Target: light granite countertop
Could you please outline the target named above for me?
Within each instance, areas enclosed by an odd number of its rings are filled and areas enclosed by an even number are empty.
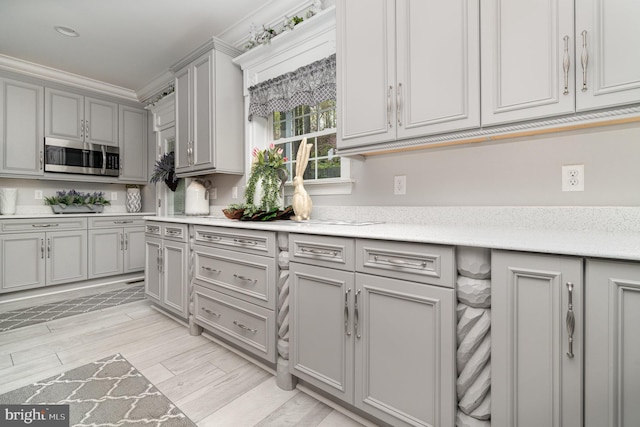
[[[25,219],[33,219],[56,218],[81,217],[98,217],[121,216],[143,216],[148,217],[155,214],[152,212],[129,213],[125,212],[114,212],[92,213],[57,214],[49,212],[50,213],[27,213],[11,215],[0,215],[0,220]]]
[[[227,219],[220,214],[208,217],[176,216],[144,218],[153,221],[162,221],[236,228],[376,239],[476,247],[627,260],[640,261],[640,208],[465,208],[384,208],[384,215],[379,211],[372,214],[376,207],[368,209],[369,215],[362,214],[357,218],[340,215],[324,217],[337,212],[326,209],[307,222],[297,222],[288,220],[268,222],[244,222]],[[336,224],[342,222],[376,222],[368,225]],[[398,222],[397,218],[410,218],[409,222]],[[342,218],[336,221],[330,218]]]

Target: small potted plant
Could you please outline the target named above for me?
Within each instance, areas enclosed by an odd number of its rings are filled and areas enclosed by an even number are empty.
[[[110,205],[110,201],[104,198],[104,192],[83,193],[72,189],[67,192],[63,190],[57,191],[55,196],[45,197],[45,204],[51,206],[54,213],[98,213],[103,211],[105,205]]]
[[[171,151],[162,155],[159,160],[156,161],[153,173],[151,177],[150,182],[155,184],[163,180],[172,191],[176,191],[180,179],[175,176],[175,152]]]

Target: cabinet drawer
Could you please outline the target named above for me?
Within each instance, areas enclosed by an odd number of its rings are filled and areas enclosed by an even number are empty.
[[[414,243],[381,241],[375,240],[359,239],[356,243],[356,271],[395,278],[455,288],[455,274],[454,247]]]
[[[168,223],[162,225],[162,236],[163,238],[177,241],[186,242],[188,235],[188,224]]]
[[[145,233],[149,235],[161,236],[162,234],[162,228],[161,223],[155,222],[151,222],[147,221],[146,223],[145,221]]]
[[[39,219],[35,218],[15,220],[4,220],[0,221],[0,231],[9,233],[14,232],[39,232],[46,231],[69,230],[87,230],[87,217],[77,217],[75,218],[46,218]]]
[[[274,257],[276,249],[276,240],[275,233],[266,231],[237,229],[230,228],[201,226],[195,225],[195,239],[196,243],[217,247],[224,249],[241,251],[247,253],[251,253],[259,255]]]
[[[274,312],[237,299],[201,286],[196,284],[194,288],[194,314],[196,323],[215,334],[262,358],[272,362],[276,360],[275,344],[276,336]]]
[[[194,270],[195,280],[202,285],[216,287],[216,290],[271,309],[275,309],[276,291],[275,277],[276,273],[276,262],[274,258],[241,253],[203,246],[196,244],[194,248],[195,254],[195,266]]]
[[[89,228],[108,228],[119,227],[140,226],[144,225],[145,221],[140,217],[122,216],[124,217],[106,217],[94,218],[96,217],[89,218]]]
[[[353,271],[354,267],[354,240],[350,238],[321,236],[313,235],[291,234],[289,241],[289,254],[291,262],[296,262],[346,270]]]

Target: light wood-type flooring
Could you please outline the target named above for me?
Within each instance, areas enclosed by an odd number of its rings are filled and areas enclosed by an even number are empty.
[[[190,336],[186,327],[153,309],[146,300],[56,320],[0,333],[0,394],[119,352],[139,370],[199,426],[279,426],[361,426],[357,422],[299,390],[283,391],[277,387],[273,375],[242,357],[202,336]]]

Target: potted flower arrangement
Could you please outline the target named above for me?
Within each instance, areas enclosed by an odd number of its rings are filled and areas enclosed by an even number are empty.
[[[159,160],[156,161],[153,173],[151,177],[150,182],[154,184],[163,181],[172,191],[176,191],[180,179],[175,176],[175,152],[171,151],[162,155]]]
[[[63,190],[57,191],[55,196],[45,197],[45,204],[51,206],[54,213],[98,213],[103,211],[105,205],[110,205],[110,201],[104,198],[104,192],[83,193],[72,189],[67,192]]]
[[[246,220],[265,220],[287,218],[294,212],[291,207],[283,208],[283,194],[284,184],[288,177],[288,171],[285,164],[288,160],[284,155],[281,147],[276,148],[274,144],[270,144],[268,148],[261,150],[254,148],[252,155],[252,167],[245,191],[245,202],[241,204],[233,204],[223,211],[228,218]]]

